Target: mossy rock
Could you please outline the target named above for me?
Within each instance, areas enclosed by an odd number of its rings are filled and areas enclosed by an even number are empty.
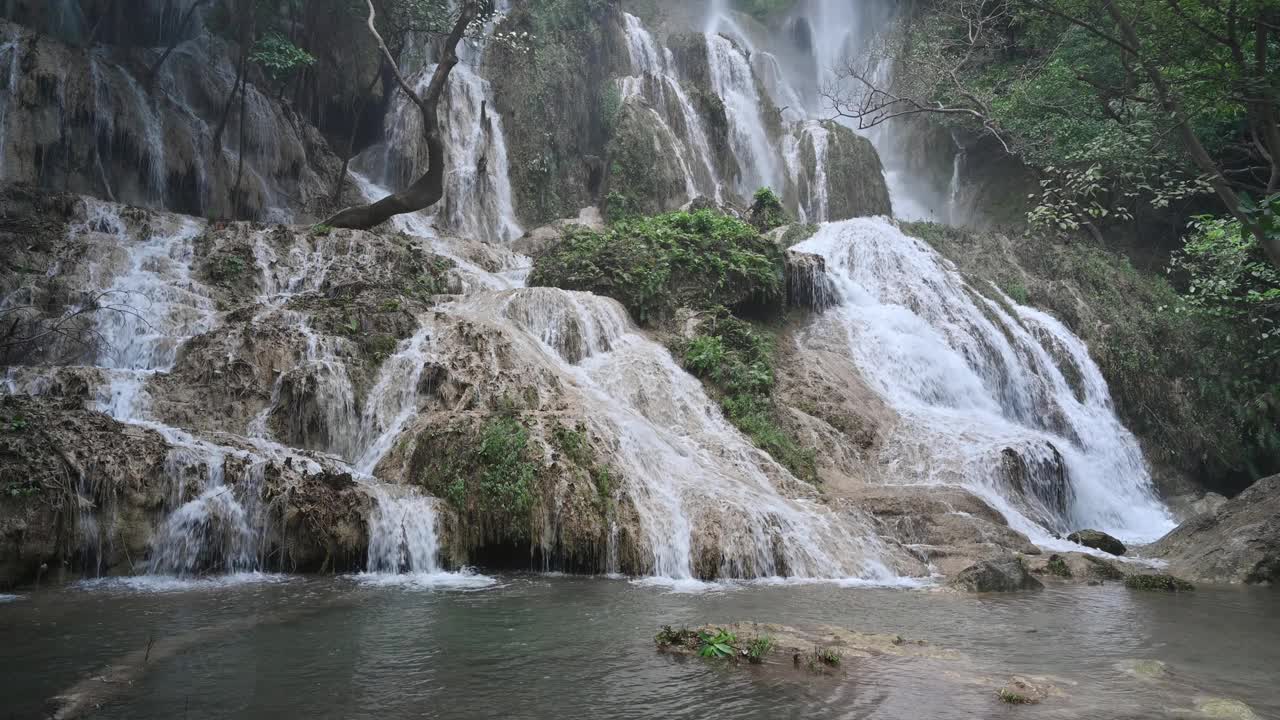
[[[648,215],[676,209],[691,199],[688,195],[684,173],[680,160],[683,149],[678,140],[651,109],[638,102],[632,101],[624,104],[617,118],[613,135],[607,147],[607,184],[609,197],[606,209],[610,217]]]
[[[1194,585],[1184,580],[1166,574],[1142,574],[1140,575],[1131,575],[1125,578],[1124,583],[1126,587],[1135,590],[1181,592],[1196,590]]]

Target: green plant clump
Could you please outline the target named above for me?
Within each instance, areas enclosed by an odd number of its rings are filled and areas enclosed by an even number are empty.
[[[772,397],[775,379],[773,369],[774,342],[768,334],[749,323],[733,317],[722,308],[700,324],[698,334],[676,349],[685,368],[711,386],[728,419],[757,445],[803,480],[817,482],[816,457],[813,450],[801,447],[780,425],[778,411]]]
[[[735,656],[737,639],[735,635],[722,629],[714,633],[706,631],[699,633],[700,645],[698,649],[698,656],[706,658],[730,658]]]
[[[639,323],[649,324],[668,318],[681,306],[699,309],[721,305],[732,308],[752,306],[781,307],[785,289],[783,259],[777,247],[744,222],[706,210],[694,212],[675,212],[648,218],[631,218],[616,223],[603,232],[577,227],[569,229],[560,245],[536,260],[529,284],[585,291],[614,298],[622,303]]]
[[[1046,565],[1046,570],[1049,574],[1061,577],[1068,578],[1072,577],[1072,573],[1065,561],[1060,555],[1052,555],[1049,559]]]
[[[767,232],[787,224],[790,219],[781,201],[775,193],[769,188],[761,188],[755,193],[750,211],[751,224],[761,232]]]
[[[487,515],[516,519],[528,515],[534,500],[539,464],[529,440],[529,432],[514,413],[504,413],[487,420],[470,440],[473,444],[461,454],[454,472],[439,479],[434,490],[444,497],[457,509],[482,512]],[[511,523],[518,535],[528,531],[522,523]]]
[[[1015,692],[1006,688],[1002,688],[997,693],[1000,700],[1007,704],[1035,704],[1037,701],[1032,697]]]
[[[1195,589],[1194,585],[1186,581],[1169,575],[1158,574],[1150,575],[1133,575],[1126,577],[1124,583],[1127,588],[1137,590],[1157,591],[1180,592],[1191,591]]]
[[[770,651],[775,647],[776,641],[770,636],[762,636],[754,639],[749,643],[746,649],[746,655],[750,663],[755,664],[761,664]]]

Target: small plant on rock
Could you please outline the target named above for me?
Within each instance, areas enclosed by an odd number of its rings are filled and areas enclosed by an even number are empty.
[[[698,635],[702,643],[698,649],[698,656],[706,658],[726,658],[733,657],[736,653],[735,645],[737,641],[736,636],[722,629],[714,634],[706,630]]]
[[[763,663],[764,659],[777,643],[771,636],[762,636],[754,639],[749,643],[744,651],[744,653],[750,663],[755,664],[759,664]]]
[[[678,630],[674,629],[669,625],[665,625],[655,637],[655,643],[661,647],[688,647],[700,644],[699,634],[686,628],[682,628]]]

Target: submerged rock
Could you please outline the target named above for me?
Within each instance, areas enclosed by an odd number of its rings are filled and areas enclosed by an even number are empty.
[[[1040,685],[1025,677],[1013,676],[997,693],[1001,701],[1010,704],[1038,704],[1048,697],[1050,693],[1048,688]]]
[[[1172,572],[1207,582],[1265,584],[1280,581],[1280,474],[1261,480],[1211,513],[1202,514],[1188,520],[1148,549],[1149,554],[1168,561]]]
[[[1100,531],[1087,529],[1072,533],[1067,537],[1068,541],[1118,556],[1123,556],[1128,550],[1123,543],[1114,537]]]
[[[982,560],[957,574],[949,583],[950,587],[970,592],[1010,592],[1043,589],[1043,584],[1029,574],[1019,558],[1014,555],[1001,558]]]
[[[1197,711],[1201,716],[1218,720],[1258,720],[1259,716],[1246,704],[1240,701],[1224,698],[1208,698],[1197,703]]]

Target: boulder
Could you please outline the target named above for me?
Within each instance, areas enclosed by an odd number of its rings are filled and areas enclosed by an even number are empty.
[[[1087,529],[1078,531],[1069,535],[1067,540],[1084,546],[1103,551],[1116,556],[1123,556],[1128,550],[1120,540],[1100,531]]]
[[[1199,515],[1188,520],[1148,549],[1150,555],[1167,560],[1171,571],[1183,576],[1207,582],[1267,584],[1280,580],[1280,474],[1259,481],[1239,495],[1223,504],[1214,512]]]
[[[827,274],[825,258],[815,254],[786,249],[784,254],[787,291],[789,304],[820,312],[837,304],[840,298],[837,289]]]
[[[998,697],[1004,702],[1010,704],[1038,704],[1050,696],[1049,689],[1042,684],[1037,683],[1028,678],[1020,676],[1013,676],[998,692]]]
[[[980,561],[960,572],[949,583],[950,587],[969,592],[1010,592],[1043,589],[1043,584],[1038,580],[1029,574],[1019,558],[1014,555]]]

